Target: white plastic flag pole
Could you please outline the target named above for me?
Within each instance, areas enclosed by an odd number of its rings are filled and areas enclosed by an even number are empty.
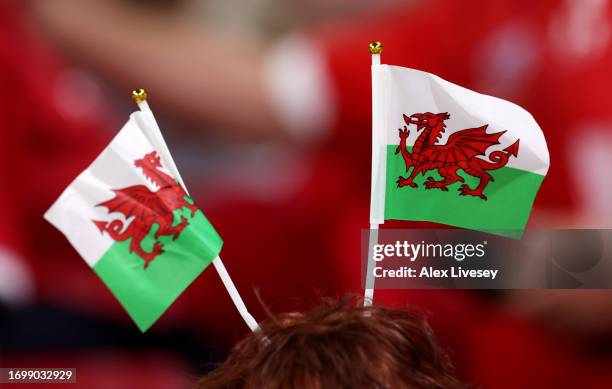
[[[213,260],[213,264],[232,300],[238,311],[243,319],[252,331],[256,331],[259,327],[257,322],[249,312],[244,303],[231,278],[219,256],[218,256]]]
[[[378,242],[378,229],[379,225],[375,223],[371,223],[369,233],[368,256],[368,260],[366,274],[364,297],[364,306],[368,306],[372,304],[373,297],[374,293],[374,289],[375,279],[373,271],[374,271],[374,262],[373,255],[374,247]]]
[[[376,181],[380,172],[379,166],[381,153],[378,140],[379,134],[377,127],[380,123],[380,110],[378,105],[375,80],[374,76],[372,76],[372,169],[370,223],[368,251],[368,260],[366,268],[364,299],[364,306],[368,306],[372,304],[374,294],[375,280],[373,271],[375,262],[373,257],[374,247],[378,242],[378,233],[380,218],[374,215],[379,213],[380,204],[379,197],[381,195],[374,192],[377,187]],[[369,50],[371,54],[373,68],[381,64],[381,54],[383,47],[380,42],[371,42],[369,45]]]
[[[189,193],[172,158],[168,148],[164,140],[160,129],[146,100],[147,96],[145,89],[137,89],[132,92],[133,101],[134,100],[143,114],[143,118],[137,118],[145,121],[141,127],[147,131],[146,135],[154,146],[158,152],[173,176],[177,179],[188,195]],[[257,322],[249,312],[224,265],[218,255],[212,262],[240,315],[252,331],[256,331],[259,327]]]

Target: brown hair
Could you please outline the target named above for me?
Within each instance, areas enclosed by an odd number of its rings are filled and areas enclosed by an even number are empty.
[[[270,318],[261,324],[260,330],[253,333],[237,344],[226,361],[217,369],[203,377],[199,383],[199,388],[214,389],[218,388],[241,389],[311,388],[315,389],[338,388],[408,388],[412,389],[431,388],[450,389],[467,387],[456,378],[449,355],[438,346],[432,330],[421,316],[408,311],[377,306],[364,307],[355,299],[346,299],[338,302],[329,302],[309,312],[302,314],[285,314]]]

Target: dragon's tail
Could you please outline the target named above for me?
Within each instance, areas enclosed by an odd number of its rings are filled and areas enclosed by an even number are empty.
[[[118,241],[122,241],[127,239],[133,235],[131,228],[132,224],[128,225],[126,229],[124,223],[120,220],[114,220],[110,222],[100,221],[93,220],[93,222],[102,233],[106,232],[110,235],[113,240]]]
[[[519,145],[519,139],[515,143],[500,151],[495,151],[491,153],[488,157],[490,161],[479,159],[479,163],[484,170],[493,170],[498,169],[505,166],[508,162],[511,156],[517,157],[518,153]]]

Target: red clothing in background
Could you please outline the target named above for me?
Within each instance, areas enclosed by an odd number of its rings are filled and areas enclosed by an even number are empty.
[[[109,113],[100,102],[99,91],[89,82],[84,74],[62,65],[16,10],[5,4],[0,7],[0,187],[0,211],[4,219],[0,229],[0,245],[16,254],[26,265],[33,274],[38,298],[69,306],[98,308],[93,301],[108,301],[102,307],[112,305],[108,293],[62,235],[43,219],[42,215],[63,190],[95,157],[102,150],[104,143],[112,135],[103,133],[102,126],[109,121]]]

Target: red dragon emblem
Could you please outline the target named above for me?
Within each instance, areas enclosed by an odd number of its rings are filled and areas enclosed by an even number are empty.
[[[506,131],[491,133],[486,132],[488,125],[461,130],[451,134],[445,144],[437,144],[446,129],[445,121],[451,117],[447,112],[435,114],[428,112],[424,113],[416,113],[410,116],[403,115],[406,125],[416,125],[416,131],[421,131],[410,153],[407,148],[406,143],[409,133],[407,126],[399,130],[400,143],[396,150],[396,154],[401,153],[405,162],[406,172],[413,168],[408,178],[400,176],[397,181],[397,187],[409,186],[416,189],[415,177],[420,173],[424,176],[427,171],[436,169],[443,179],[437,182],[432,176],[428,177],[424,184],[426,189],[438,188],[443,191],[448,191],[447,186],[459,181],[464,183],[464,178],[457,174],[458,169],[480,180],[479,184],[473,189],[466,184],[460,185],[459,190],[461,196],[469,195],[487,199],[483,192],[489,182],[493,182],[494,178],[486,171],[498,169],[506,165],[510,157],[518,155],[519,140],[502,150],[494,151],[490,153],[487,160],[480,157],[485,157],[486,151],[489,147],[500,144],[499,139]]]
[[[157,240],[163,235],[172,235],[175,240],[189,223],[183,215],[177,226],[173,225],[173,211],[186,207],[191,210],[192,218],[198,208],[187,201],[188,197],[184,189],[170,176],[161,170],[160,156],[154,151],[135,161],[134,165],[142,170],[145,177],[159,188],[155,191],[151,191],[146,185],[135,185],[120,189],[112,189],[116,197],[96,205],[106,207],[109,213],[118,212],[123,214],[126,219],[133,218],[126,227],[122,220],[116,219],[109,222],[92,220],[102,233],[107,232],[114,241],[124,241],[132,237],[129,248],[130,252],[134,252],[145,261],[145,270],[153,259],[164,252],[162,243]],[[155,234],[155,242],[151,252],[146,252],[141,246],[141,242],[149,233],[154,224],[158,224],[158,229]]]

